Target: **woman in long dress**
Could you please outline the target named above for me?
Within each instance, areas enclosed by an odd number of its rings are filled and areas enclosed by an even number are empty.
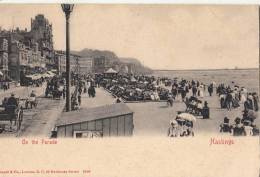
[[[199,95],[202,99],[204,96],[204,86],[202,85],[200,85],[199,88],[200,95]]]

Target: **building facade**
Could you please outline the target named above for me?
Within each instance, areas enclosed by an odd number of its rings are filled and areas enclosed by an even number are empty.
[[[1,39],[3,38],[7,40],[4,45],[7,43],[7,52],[0,49],[0,53],[1,65],[5,65],[6,61],[6,58],[8,58],[8,66],[0,66],[2,72],[6,72],[14,81],[19,81],[21,74],[33,73],[37,72],[42,71],[46,68],[51,69],[55,68],[54,52],[53,43],[52,26],[46,18],[41,13],[34,18],[36,19],[31,19],[31,29],[29,32],[27,29],[21,30],[18,28],[11,30],[0,30],[0,45],[2,45]]]
[[[46,67],[52,69],[56,66],[53,65],[55,64],[54,57],[53,37],[52,30],[52,24],[49,23],[48,19],[45,18],[44,15],[40,14],[36,16],[35,19],[31,19],[31,27],[30,36],[32,44],[34,44],[36,41],[38,44],[38,50],[41,51],[41,55],[46,57]]]
[[[8,74],[8,40],[4,38],[0,38],[0,65],[1,77],[0,75],[1,80],[5,80],[7,78]]]
[[[79,69],[79,73],[82,74],[89,74],[93,73],[93,60],[92,58],[84,57],[79,57],[78,59]]]
[[[111,67],[110,62],[103,56],[99,57],[97,57],[93,59],[93,72],[96,73],[103,73],[108,69]]]
[[[28,65],[29,56],[28,55],[28,50],[24,47],[26,46],[18,41],[12,41],[10,45],[11,48],[9,52],[9,64],[10,76],[13,80],[18,81],[20,81],[20,76],[21,78],[22,73],[26,73]]]
[[[71,54],[70,57],[70,66],[71,72],[79,74],[91,74],[93,70],[93,61],[91,58],[83,57],[79,57],[81,56]],[[55,62],[56,68],[59,74],[65,73],[66,71],[66,56],[64,51],[56,51],[55,54]]]

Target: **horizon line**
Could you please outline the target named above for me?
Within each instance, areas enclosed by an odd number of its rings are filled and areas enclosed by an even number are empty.
[[[255,70],[260,68],[256,67],[252,68],[254,67],[250,68],[214,68],[210,69],[212,68],[208,69],[151,69],[154,71],[195,71],[210,70]]]

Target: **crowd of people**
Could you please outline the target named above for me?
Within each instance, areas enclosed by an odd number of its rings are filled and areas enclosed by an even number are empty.
[[[182,119],[177,116],[175,120],[173,120],[170,122],[170,126],[168,130],[168,136],[171,137],[183,137],[194,136],[193,126],[193,122],[191,121],[186,120]]]
[[[254,119],[257,117],[251,117],[246,110],[245,112],[244,110],[243,118],[236,117],[233,124],[230,124],[230,119],[227,117],[225,117],[223,123],[221,123],[220,128],[220,132],[233,134],[231,135],[236,136],[258,136],[259,134],[259,129],[254,122]]]
[[[220,106],[221,108],[225,108],[229,111],[234,108],[236,108],[240,106],[240,105],[244,106],[245,111],[246,110],[250,109],[251,110],[258,111],[259,107],[258,104],[259,100],[256,92],[251,92],[253,93],[248,92],[246,88],[245,87],[241,87],[241,88],[238,86],[236,84],[232,90],[230,86],[225,86],[224,84],[220,84],[217,88],[216,91],[219,96],[220,100]]]
[[[161,101],[159,100],[167,101],[170,106],[173,106],[175,100],[180,100],[186,105],[186,109],[182,111],[197,116],[202,116],[202,118],[210,118],[210,108],[206,99],[205,101],[205,93],[207,90],[209,98],[215,94],[219,96],[220,104],[220,108],[230,110],[243,106],[243,113],[242,118],[237,117],[232,125],[230,123],[229,118],[225,117],[224,121],[220,126],[220,132],[228,132],[235,136],[244,135],[259,135],[259,130],[254,122],[256,118],[254,113],[258,111],[258,97],[256,92],[249,93],[244,87],[240,87],[236,85],[232,87],[222,84],[217,85],[213,82],[207,85],[195,80],[188,81],[184,79],[178,80],[177,78],[173,79],[170,79],[166,77],[162,78],[157,78],[153,76],[135,75],[115,75],[112,77],[101,75],[95,76],[82,76],[75,79],[76,90],[75,91],[71,98],[72,102],[72,110],[79,109],[81,102],[81,94],[86,93],[89,97],[94,98],[96,95],[95,87],[103,87],[113,95],[116,97],[116,103],[134,101]],[[194,136],[193,127],[193,122],[187,121],[188,120],[182,121],[180,119],[176,119],[170,123],[170,127],[168,130],[168,136],[172,137],[183,136]],[[59,85],[65,85],[64,80],[54,79],[48,81],[46,92],[48,93],[58,89],[65,98],[65,86],[61,91]]]
[[[127,101],[154,101],[167,100],[169,92],[169,90],[160,86],[158,82],[154,76],[142,76],[144,75],[136,76],[132,76],[130,75],[126,76],[120,75],[115,76],[117,77],[110,78],[106,78],[104,77],[100,79],[100,85],[113,94],[114,96],[119,97]]]
[[[47,85],[45,91],[45,97],[51,96],[53,98],[61,98],[62,95],[64,99],[65,97],[65,79],[61,77],[54,77],[49,80],[47,80]]]
[[[220,101],[220,106],[222,109],[226,109],[231,112],[231,109],[235,109],[239,107],[243,108],[243,113],[240,117],[236,117],[233,124],[230,124],[230,120],[227,116],[223,118],[225,119],[224,120],[220,125],[220,132],[225,133],[229,133],[233,135],[234,136],[254,136],[259,135],[259,129],[256,125],[255,123],[255,119],[257,118],[256,112],[258,112],[259,108],[258,104],[259,100],[258,95],[256,92],[248,92],[246,88],[244,87],[240,87],[236,84],[232,89],[229,85],[225,86],[224,84],[220,84],[216,89],[216,93],[219,95]]]
[[[75,80],[75,90],[72,95],[71,98],[71,103],[72,101],[71,108],[72,110],[76,110],[80,109],[82,97],[82,94],[86,94],[90,97],[88,98],[95,98],[96,96],[96,91],[95,87],[97,86],[95,82],[94,81],[93,77],[90,75],[79,75]]]

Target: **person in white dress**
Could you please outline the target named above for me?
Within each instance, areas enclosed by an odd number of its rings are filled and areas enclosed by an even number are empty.
[[[168,136],[171,137],[178,137],[179,135],[179,130],[178,132],[179,127],[178,129],[178,124],[176,120],[172,120],[170,124],[172,125],[168,128]]]
[[[204,96],[204,85],[200,85],[198,89],[199,89],[200,95],[199,95],[202,99]]]

